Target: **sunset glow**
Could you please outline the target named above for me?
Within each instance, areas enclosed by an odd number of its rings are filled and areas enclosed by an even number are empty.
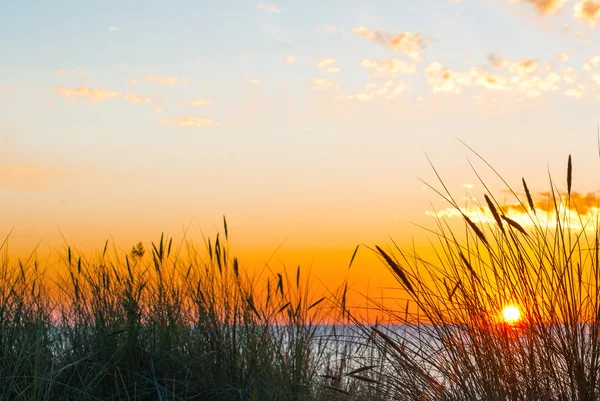
[[[485,188],[466,161],[467,156],[510,219],[527,229],[533,226],[531,216],[485,165],[471,153],[458,138],[480,153],[522,197],[521,178],[526,174],[537,215],[551,227],[557,220],[548,207],[547,173],[562,177],[565,152],[573,153],[579,171],[596,171],[596,116],[600,98],[600,51],[594,45],[600,38],[600,16],[578,1],[447,0],[347,1],[341,5],[313,0],[300,1],[208,3],[187,1],[173,8],[161,1],[129,2],[110,0],[100,3],[67,0],[55,4],[26,1],[0,2],[0,108],[0,195],[0,239],[11,231],[11,255],[28,257],[34,248],[41,261],[65,244],[89,253],[101,248],[110,237],[121,254],[139,241],[147,245],[164,231],[177,241],[185,238],[198,242],[218,228],[224,214],[228,218],[232,239],[231,253],[252,269],[310,266],[315,283],[336,287],[349,275],[359,292],[381,285],[388,273],[371,252],[360,250],[349,272],[346,266],[357,244],[382,244],[391,237],[401,246],[429,247],[426,231],[441,217],[454,227],[463,224],[463,214],[479,225],[497,224],[482,198]],[[571,209],[562,209],[575,229],[598,210],[595,176],[577,173]],[[420,180],[440,189],[427,156],[461,209],[450,206]]]

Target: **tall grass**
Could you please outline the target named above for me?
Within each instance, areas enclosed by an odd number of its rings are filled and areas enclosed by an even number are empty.
[[[432,231],[432,257],[397,246],[374,249],[388,267],[406,295],[406,306],[397,310],[389,309],[389,305],[379,305],[394,325],[371,325],[356,321],[384,361],[367,372],[367,376],[378,381],[373,385],[385,399],[416,400],[596,400],[600,398],[600,282],[598,209],[577,204],[580,197],[572,191],[572,164],[570,155],[567,164],[566,190],[559,190],[551,178],[548,213],[544,212],[534,200],[524,179],[521,191],[508,188],[518,201],[511,208],[497,200],[481,180],[485,193],[481,202],[473,200],[473,207],[479,210],[479,220],[465,211],[445,188],[438,193],[458,211],[464,222],[464,231],[453,228],[448,221],[439,218],[436,230]],[[517,305],[523,315],[517,324],[504,322],[500,313],[508,305]],[[510,208],[521,210],[526,219],[520,223],[508,216]]]
[[[268,270],[251,276],[229,252],[227,226],[224,221],[224,234],[206,242],[203,250],[188,242],[179,247],[163,236],[146,250],[140,242],[126,255],[109,255],[106,244],[102,252],[89,260],[67,246],[64,253],[57,282],[52,286],[47,274],[35,263],[10,263],[6,260],[0,266],[0,400],[314,400],[329,397],[322,374],[331,354],[326,351],[330,344],[318,331],[319,325],[328,315],[326,299],[311,296],[306,274],[298,267],[293,277]]]

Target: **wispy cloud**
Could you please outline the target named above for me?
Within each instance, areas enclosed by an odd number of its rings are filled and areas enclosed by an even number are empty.
[[[316,67],[321,69],[325,71],[325,72],[336,73],[341,71],[342,70],[338,67],[332,65],[335,63],[335,58],[325,58],[327,59],[322,59],[317,61],[316,63]]]
[[[345,30],[344,26],[333,26],[325,24],[316,27],[314,31],[318,32],[322,30],[331,33],[341,33],[345,32]]]
[[[262,83],[263,79],[264,78],[249,78],[251,79],[247,79],[247,82],[254,85],[258,85]]]
[[[574,17],[579,20],[587,21],[590,26],[595,26],[599,22],[600,18],[600,2],[593,0],[580,0],[574,7]]]
[[[405,32],[397,34],[392,34],[384,30],[377,31],[377,30],[370,31],[365,26],[360,26],[353,29],[354,33],[364,38],[372,41],[376,43],[390,48],[395,51],[400,51],[412,59],[419,60],[422,58],[421,53],[426,46],[425,40],[420,33]]]
[[[564,62],[569,60],[569,55],[563,52],[564,53],[558,53],[555,58],[556,58],[556,60],[560,62]]]
[[[124,95],[123,94],[123,99],[129,102],[134,103],[147,103],[151,102],[150,98],[146,97],[139,97],[136,95],[132,93],[128,93]]]
[[[285,54],[281,56],[286,62],[290,63],[294,63],[296,60],[295,56],[290,54]]]
[[[164,109],[162,107],[158,107],[158,106],[153,109],[153,110],[156,114],[160,114],[163,113]]]
[[[129,81],[130,84],[134,85],[138,83],[138,82],[137,78],[131,78]]]
[[[278,6],[274,4],[259,3],[256,5],[256,9],[258,10],[262,10],[268,13],[280,13],[280,10]]]
[[[112,25],[108,27],[108,31],[111,32],[115,32],[119,31],[119,28],[115,26],[112,26]]]
[[[86,102],[99,103],[103,101],[121,97],[121,93],[117,91],[113,91],[100,88],[90,88],[83,86],[75,88],[68,88],[63,85],[58,85],[54,87],[50,89],[56,92],[62,96],[66,100],[70,102],[75,103],[80,100]]]
[[[339,90],[339,85],[336,84],[329,79],[327,78],[317,78],[311,81],[311,89],[315,91],[332,90]]]
[[[220,122],[213,120],[204,118],[192,117],[181,117],[174,120],[160,120],[159,123],[165,125],[176,125],[184,127],[197,127],[216,126],[220,126]]]
[[[68,73],[67,72],[63,70],[60,70],[56,72],[57,75],[65,77],[63,76],[66,76]]]
[[[513,3],[528,3],[534,6],[538,13],[545,16],[549,15],[553,15],[557,13],[569,0],[509,0]]]
[[[99,103],[110,99],[121,98],[127,102],[139,104],[140,103],[150,103],[151,99],[147,97],[141,97],[132,93],[121,94],[120,92],[101,88],[90,88],[83,86],[73,88],[69,88],[63,85],[57,85],[49,90],[56,92],[66,100],[72,103],[82,102]]]
[[[365,59],[359,64],[363,67],[369,69],[369,75],[372,77],[382,77],[395,76],[399,74],[413,74],[417,72],[416,65],[396,59],[382,60],[371,60]]]
[[[186,78],[180,78],[169,76],[151,75],[147,75],[146,79],[158,85],[163,86],[167,86],[169,85],[181,83],[185,84],[186,83],[190,81]]]
[[[206,99],[200,98],[197,99],[183,102],[183,104],[186,104],[196,106],[204,106],[212,104],[212,101]]]
[[[411,86],[402,80],[396,80],[394,81],[390,80],[384,83],[371,82],[365,85],[365,90],[349,94],[343,94],[336,97],[340,100],[357,100],[363,102],[368,102],[380,98],[388,100],[395,98],[404,93],[411,93]]]
[[[246,60],[252,58],[252,54],[248,53],[242,53],[240,56],[240,57],[242,60]]]

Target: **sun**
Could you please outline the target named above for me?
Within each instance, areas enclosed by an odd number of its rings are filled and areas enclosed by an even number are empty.
[[[518,307],[513,305],[509,305],[504,308],[502,312],[502,315],[505,322],[510,325],[516,324],[520,319],[521,317],[521,313]]]

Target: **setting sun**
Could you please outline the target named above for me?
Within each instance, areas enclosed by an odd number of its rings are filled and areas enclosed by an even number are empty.
[[[517,323],[520,319],[521,315],[520,311],[518,307],[513,305],[509,305],[511,306],[506,306],[503,310],[502,315],[505,322],[512,325],[513,324]]]

